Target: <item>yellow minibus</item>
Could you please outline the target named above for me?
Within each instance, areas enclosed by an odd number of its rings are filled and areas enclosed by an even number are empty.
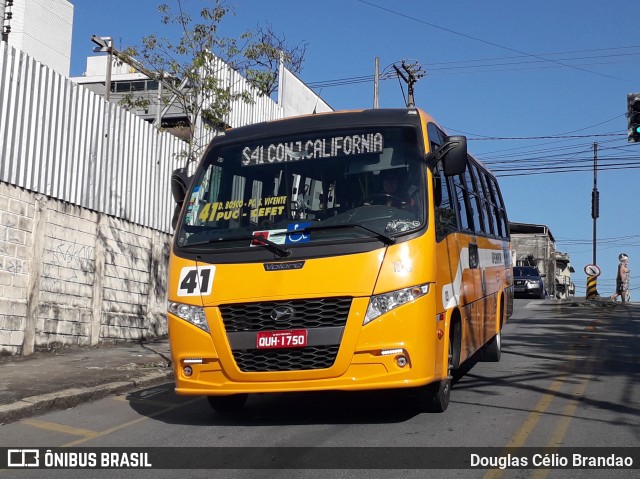
[[[512,271],[507,213],[496,178],[468,153],[465,136],[447,136],[429,115],[417,108],[324,113],[262,123],[229,130],[211,142],[191,178],[175,171],[172,186],[177,205],[174,240],[170,257],[168,287],[168,324],[177,394],[207,396],[215,411],[241,409],[250,393],[407,388],[418,390],[427,410],[443,411],[448,407],[453,376],[472,355],[492,362],[501,359],[501,331],[512,311]]]

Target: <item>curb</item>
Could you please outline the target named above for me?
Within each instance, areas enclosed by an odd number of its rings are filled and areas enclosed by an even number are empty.
[[[0,424],[8,424],[29,417],[44,414],[48,412],[74,407],[83,403],[98,400],[110,395],[126,392],[139,388],[153,386],[173,380],[173,370],[157,371],[135,379],[119,382],[114,382],[88,388],[73,388],[36,396],[26,397],[14,403],[0,406]]]

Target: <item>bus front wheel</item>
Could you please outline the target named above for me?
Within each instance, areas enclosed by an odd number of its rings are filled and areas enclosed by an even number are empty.
[[[429,412],[444,412],[449,405],[453,371],[454,355],[453,341],[450,339],[448,349],[448,365],[446,378],[437,382],[427,386],[427,408]]]
[[[233,412],[241,410],[244,406],[248,398],[248,394],[233,394],[235,395],[219,396],[207,396],[208,401],[210,405],[215,411],[220,412]]]
[[[449,377],[429,386],[428,396],[428,411],[437,413],[444,412],[447,408],[450,400],[451,378]]]

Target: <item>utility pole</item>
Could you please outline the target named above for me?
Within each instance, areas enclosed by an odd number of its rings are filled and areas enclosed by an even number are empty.
[[[592,265],[588,265],[584,268],[587,275],[587,292],[586,299],[596,299],[599,295],[597,291],[597,278],[600,272],[596,262],[597,260],[596,252],[597,248],[597,219],[599,215],[599,193],[597,187],[597,152],[598,144],[594,142],[593,146],[594,158],[594,175],[592,195],[592,208],[593,230],[593,252]]]
[[[380,81],[379,74],[379,64],[380,60],[379,57],[376,57],[375,60],[374,84],[374,93],[373,108],[378,110],[379,106],[379,79]]]
[[[594,175],[592,195],[592,207],[593,229],[593,264],[597,266],[597,257],[596,253],[597,249],[597,219],[599,216],[599,193],[597,187],[597,155],[598,145],[595,141],[593,145],[594,171]]]
[[[393,67],[398,75],[408,86],[407,108],[415,107],[414,90],[414,85],[419,79],[423,77],[425,73],[420,66],[416,63],[408,65],[402,60],[401,66],[405,73],[403,73],[394,63]]]

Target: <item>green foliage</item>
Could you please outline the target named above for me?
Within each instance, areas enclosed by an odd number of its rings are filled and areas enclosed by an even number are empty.
[[[252,95],[246,91],[240,92],[234,91],[234,86],[220,80],[216,74],[216,69],[220,67],[216,57],[246,78],[259,94],[270,96],[277,88],[280,59],[291,71],[300,72],[307,46],[304,42],[292,48],[287,46],[286,39],[274,33],[271,26],[245,31],[238,39],[220,35],[221,24],[227,15],[235,15],[233,8],[223,0],[211,0],[212,6],[200,10],[198,19],[194,20],[184,9],[183,0],[174,0],[174,8],[165,3],[158,6],[162,25],[180,32],[178,39],[172,39],[152,34],[143,38],[140,47],[128,47],[121,54],[128,63],[137,61],[143,65],[146,71],[163,83],[163,101],[167,104],[171,101],[181,107],[186,114],[191,132],[191,141],[187,161],[195,160],[206,145],[198,144],[198,139],[193,137],[194,129],[200,119],[208,127],[217,128],[225,125],[225,119],[236,101],[251,102]],[[127,95],[121,102],[126,108],[149,108],[149,99]]]

